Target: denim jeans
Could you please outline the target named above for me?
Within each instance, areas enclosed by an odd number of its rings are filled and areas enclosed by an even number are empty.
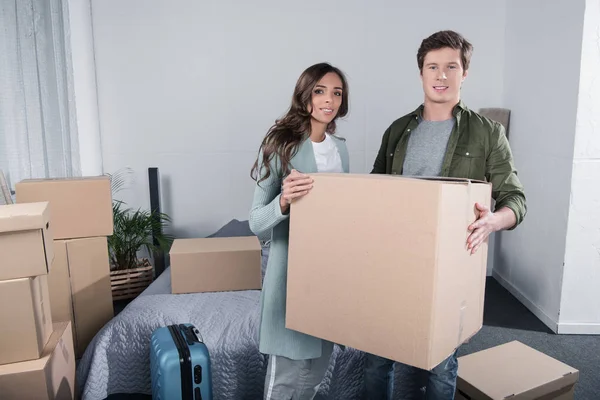
[[[365,373],[365,379],[367,400],[410,400],[416,399],[437,400],[454,400],[458,368],[457,349],[453,354],[430,371],[423,370],[418,368],[398,363],[400,367],[401,379],[402,384],[398,388],[401,398],[397,399],[393,398],[394,388],[394,362],[378,356],[367,354]],[[425,385],[425,397],[420,389]]]

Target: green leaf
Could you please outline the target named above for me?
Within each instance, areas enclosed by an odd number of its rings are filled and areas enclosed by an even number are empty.
[[[118,270],[128,269],[137,267],[137,254],[141,249],[145,249],[151,254],[155,251],[168,252],[174,240],[173,236],[165,233],[171,220],[167,214],[147,211],[142,209],[134,210],[126,207],[124,202],[115,200],[113,206],[114,231],[112,235],[108,237],[109,256],[113,269]],[[157,241],[157,246],[153,241],[153,233]],[[120,187],[117,183],[116,187]]]

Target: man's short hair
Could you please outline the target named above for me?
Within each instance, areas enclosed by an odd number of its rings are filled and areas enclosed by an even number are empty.
[[[443,30],[435,33],[423,40],[417,52],[417,59],[419,70],[422,72],[425,57],[428,52],[448,47],[456,50],[460,50],[463,70],[468,70],[473,49],[472,44],[467,41],[463,36],[456,32],[449,30]]]

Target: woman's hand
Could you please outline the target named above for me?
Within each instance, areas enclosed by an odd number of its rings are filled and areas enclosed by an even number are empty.
[[[282,193],[280,197],[280,205],[282,214],[285,214],[289,212],[290,204],[295,200],[307,194],[312,189],[313,179],[306,175],[294,170],[293,169],[289,175],[283,181]]]

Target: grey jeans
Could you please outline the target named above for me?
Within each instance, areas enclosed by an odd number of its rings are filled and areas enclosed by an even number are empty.
[[[312,400],[316,394],[328,368],[330,357],[333,351],[333,343],[323,340],[323,349],[321,357],[315,359],[301,360],[294,360],[281,356],[270,355],[268,363],[267,372],[265,380],[264,400]]]

